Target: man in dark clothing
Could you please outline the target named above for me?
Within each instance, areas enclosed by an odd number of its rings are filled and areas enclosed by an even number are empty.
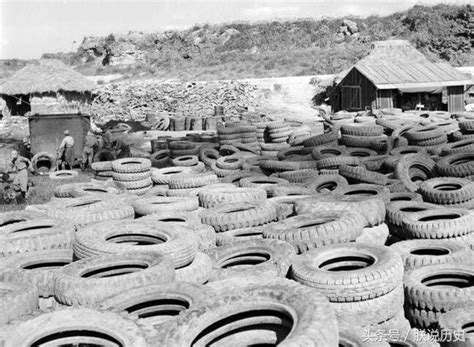
[[[85,138],[83,151],[81,168],[83,172],[85,169],[89,169],[93,161],[94,151],[98,146],[98,142],[96,136],[89,130]]]
[[[119,139],[114,139],[111,144],[112,150],[115,154],[115,157],[118,159],[131,157],[130,146],[126,144],[123,140]]]
[[[26,200],[26,196],[28,189],[28,169],[31,169],[31,164],[29,160],[19,155],[17,151],[13,149],[12,154],[12,160],[9,166],[9,170],[15,172],[16,174],[13,181],[12,185],[15,191],[21,191],[21,199]]]

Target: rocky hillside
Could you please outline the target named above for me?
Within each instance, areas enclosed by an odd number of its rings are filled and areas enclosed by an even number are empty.
[[[338,72],[350,66],[367,53],[372,41],[394,38],[408,39],[432,60],[447,60],[454,65],[474,65],[472,35],[470,24],[473,20],[472,6],[437,5],[432,7],[416,6],[408,10],[383,17],[324,19],[320,20],[304,19],[293,21],[278,21],[258,23],[233,23],[217,25],[197,25],[186,30],[151,33],[131,32],[127,34],[112,34],[106,37],[85,37],[76,53],[45,54],[44,57],[59,58],[86,74],[124,73],[130,76],[152,75],[156,77],[189,80],[225,79],[282,76],[296,76]]]

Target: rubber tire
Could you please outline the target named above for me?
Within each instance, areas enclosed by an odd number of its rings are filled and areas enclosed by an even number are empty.
[[[341,190],[349,185],[345,178],[337,174],[338,175],[322,175],[308,182],[305,187],[309,189],[315,193],[323,193],[328,192],[335,193],[339,193]]]
[[[468,202],[474,198],[474,183],[467,179],[452,177],[442,177],[438,178],[433,178],[422,183],[419,190],[425,201],[446,206],[452,206]],[[444,187],[451,187],[454,189],[444,189]]]
[[[372,198],[376,198],[381,199],[384,203],[388,203],[390,200],[390,193],[389,189],[383,186],[378,185],[374,184],[361,183],[359,184],[353,184],[340,190],[338,194],[345,196],[368,196]]]
[[[193,172],[191,167],[169,167],[168,168],[156,169],[152,169],[151,171],[151,175],[152,181],[156,184],[168,184],[170,179],[176,175],[185,174],[189,174]]]
[[[67,249],[71,247],[74,235],[75,228],[72,224],[45,217],[23,222],[13,223],[2,227],[0,231],[0,256],[7,256],[20,253],[42,250],[57,249]]]
[[[316,215],[323,211],[343,210],[356,213],[362,217],[362,221],[363,227],[371,227],[376,226],[384,222],[386,213],[385,205],[382,199],[376,197],[358,196],[349,196],[338,194],[317,194],[312,197],[304,199],[300,199],[295,202],[295,212],[297,215],[304,214],[314,214]]]
[[[307,139],[303,141],[303,146],[306,147],[313,147],[333,142],[337,142],[338,138],[338,136],[337,132],[331,132],[323,134],[314,136]]]
[[[440,264],[416,269],[406,274],[404,282],[405,288],[405,309],[407,317],[414,326],[420,328],[435,328],[442,313],[474,303],[474,287],[471,282],[474,277],[474,271],[472,265],[450,264]],[[443,275],[466,276],[465,281],[470,281],[467,287],[437,286],[428,286],[422,282],[434,276],[438,277]]]
[[[163,284],[168,283],[174,280],[175,274],[172,261],[165,257],[157,253],[133,252],[128,253],[121,253],[119,258],[115,255],[105,255],[79,260],[60,269],[57,274],[54,287],[55,296],[58,301],[64,304],[69,305],[94,306],[106,298],[135,287],[150,284]],[[83,277],[87,272],[96,271],[104,268],[118,266],[130,266],[135,262],[141,265],[145,264],[146,268],[136,272],[126,273],[118,276],[108,277]]]
[[[150,170],[151,166],[151,160],[144,158],[125,158],[121,159],[113,160],[112,167],[114,172],[125,173],[135,173],[142,172]]]
[[[331,303],[331,307],[335,312],[339,325],[346,325],[368,327],[380,324],[394,318],[403,308],[403,302],[404,298],[402,285],[399,286],[385,295],[373,299],[361,301],[349,302],[337,302]]]
[[[257,176],[266,176],[262,173],[261,173],[253,171],[246,171],[242,170],[234,174],[223,177],[221,180],[222,183],[231,183],[237,186],[238,188],[240,185],[240,180],[243,178]]]
[[[61,336],[63,332],[79,331],[77,335],[81,335],[80,331],[104,333],[110,338],[111,337],[125,346],[136,347],[141,347],[146,345],[146,341],[142,331],[138,325],[131,320],[115,313],[95,310],[95,309],[78,307],[70,308],[63,307],[52,311],[38,311],[33,314],[25,316],[10,327],[8,329],[5,334],[5,342],[4,347],[29,346],[34,345],[45,337],[57,335]],[[97,341],[86,334],[85,339],[74,338],[74,342],[78,345],[90,345],[91,339],[94,344],[101,344],[105,342],[104,340]],[[52,344],[62,345],[66,344],[54,339]],[[71,341],[66,338],[62,341],[69,340],[67,346]]]
[[[398,252],[404,260],[405,271],[410,271],[417,268],[440,264],[466,264],[472,261],[472,254],[469,246],[457,242],[453,242],[448,239],[446,240],[412,240],[402,241],[394,244],[390,247]],[[429,254],[430,251],[441,251],[448,252],[445,254]],[[419,249],[427,250],[426,254],[417,254],[412,252],[421,250]]]
[[[72,223],[76,226],[110,220],[129,219],[134,218],[134,211],[132,206],[122,199],[102,199],[96,196],[83,196],[85,197],[74,198],[67,202],[63,202],[59,205],[42,205],[45,214],[50,217]]]
[[[280,178],[271,177],[257,176],[247,177],[240,180],[240,186],[242,187],[255,188],[259,188],[263,189],[267,192],[267,196],[271,197],[272,189],[276,186],[287,186],[290,184],[287,180]]]
[[[253,227],[271,222],[278,218],[278,211],[276,205],[266,202],[259,202],[257,203],[231,203],[205,210],[201,214],[201,219],[202,223],[212,226],[218,232],[248,227]]]
[[[417,193],[409,192],[391,192],[390,195],[390,202],[407,201],[413,201],[422,202],[423,200],[421,195]]]
[[[336,244],[315,249],[293,258],[291,269],[291,276],[299,283],[315,288],[327,297],[332,302],[346,302],[370,300],[387,294],[402,284],[403,272],[403,264],[401,256],[393,250],[384,246],[377,246],[360,243]],[[349,257],[363,257],[373,260],[368,266],[351,271],[333,271],[322,268],[325,263],[335,259]],[[346,266],[354,265],[358,267],[360,260],[354,260],[346,259],[342,264]]]
[[[169,185],[170,189],[182,189],[197,188],[205,186],[216,183],[218,183],[218,179],[216,175],[208,172],[209,173],[191,174],[186,174],[178,175],[174,176],[169,179],[167,184]]]
[[[206,165],[209,166],[219,158],[220,156],[219,152],[215,149],[215,148],[211,147],[204,146],[200,148],[199,157],[201,161],[202,162]]]
[[[70,197],[75,198],[89,195],[106,194],[119,194],[120,190],[116,187],[112,185],[101,184],[91,183],[73,183],[69,184],[60,186],[55,189],[55,196],[60,197]]]
[[[54,295],[54,281],[55,275],[60,266],[48,266],[48,264],[53,263],[67,264],[72,263],[73,259],[73,254],[71,249],[50,249],[52,250],[35,251],[17,254],[2,258],[0,258],[0,281],[9,282],[21,282],[30,284],[36,288],[39,296],[45,298],[50,297]],[[45,268],[35,267],[42,263],[45,264]],[[33,265],[34,268],[29,268]]]
[[[320,169],[337,169],[342,165],[344,164],[349,165],[359,165],[360,161],[358,157],[344,156],[336,156],[338,157],[333,157],[322,159],[317,161],[317,168]]]
[[[77,171],[69,170],[60,170],[58,171],[52,172],[49,174],[49,178],[52,180],[64,180],[71,179],[79,175]]]
[[[244,160],[241,156],[237,155],[230,155],[232,156],[227,156],[219,157],[216,161],[216,165],[219,169],[228,170],[237,170],[241,169],[244,162]]]
[[[45,173],[40,173],[43,174],[48,174],[54,170],[56,165],[56,156],[51,154],[47,152],[40,152],[33,156],[31,160],[31,165],[33,169],[34,172],[40,174],[37,166],[39,161],[47,160],[50,164],[50,166],[49,170]]]
[[[214,189],[204,190],[199,193],[199,201],[201,206],[205,208],[212,208],[222,204],[241,202],[248,202],[252,203],[266,200],[267,194],[265,190],[258,188],[236,188],[231,189],[227,188],[221,189]]]
[[[120,181],[114,180],[115,185],[120,188],[124,190],[136,190],[144,188],[151,187],[153,183],[150,175],[146,175],[149,176],[145,178],[140,180],[122,181]]]
[[[268,224],[256,227],[244,228],[230,230],[225,232],[217,233],[216,242],[217,246],[220,246],[232,244],[236,242],[253,240],[256,239],[263,239],[263,230],[268,226],[274,223],[270,223]]]
[[[44,214],[37,212],[30,211],[24,210],[15,211],[7,212],[0,213],[0,232],[2,232],[4,227],[13,224],[21,222],[29,221],[44,217]]]
[[[213,270],[211,277],[211,281],[219,280],[231,277],[240,277],[245,276],[250,273],[254,275],[258,274],[267,275],[278,277],[286,277],[293,257],[296,256],[296,249],[289,243],[277,240],[255,239],[251,240],[241,240],[225,245],[216,248],[206,253],[210,256],[212,262]],[[250,264],[238,265],[240,262],[245,262],[246,256]],[[235,261],[237,265],[231,265]]]
[[[143,171],[145,172],[135,173],[125,173],[113,172],[113,177],[114,181],[125,182],[130,182],[135,181],[146,180],[151,179],[151,175],[150,171]]]
[[[380,185],[387,185],[388,181],[387,177],[385,175],[367,170],[362,166],[352,166],[343,164],[339,168],[339,174],[344,177],[354,181],[358,183],[368,183]]]
[[[290,281],[269,279],[262,283],[262,278],[256,278],[252,281],[248,279],[237,278],[214,282],[218,287],[217,292],[193,308],[183,313],[174,324],[163,330],[160,339],[153,341],[153,345],[166,345],[187,346],[192,344],[205,345],[211,342],[206,340],[196,341],[196,337],[209,326],[215,322],[240,313],[259,309],[264,302],[271,307],[284,307],[295,315],[297,323],[283,341],[281,345],[296,346],[306,346],[317,341],[320,346],[337,346],[338,338],[336,320],[327,300],[320,294],[313,290]],[[278,344],[273,333],[270,338],[264,339],[261,330],[257,330],[247,339],[239,338],[237,344],[242,345],[251,345],[257,343]],[[223,332],[243,326],[253,326],[254,320],[244,321],[232,322]]]
[[[286,171],[278,173],[278,177],[281,178],[288,180],[291,183],[304,183],[317,178],[318,174],[318,170],[308,169],[300,169],[302,170]]]
[[[190,156],[184,156],[176,157],[173,159],[172,160],[172,164],[175,166],[182,166],[187,167],[196,165],[199,161],[199,159],[198,157],[193,155],[188,155]]]
[[[406,233],[407,238],[424,239],[434,239],[460,237],[471,233],[474,222],[474,214],[468,210],[453,208],[435,208],[426,211],[418,212],[406,215],[402,222],[402,226]],[[444,217],[449,216],[448,219]]]
[[[436,164],[436,170],[439,174],[443,176],[460,177],[466,177],[474,174],[474,151],[469,152],[452,154],[440,159]]]
[[[164,197],[155,196],[151,197],[138,199],[132,202],[132,205],[135,211],[135,213],[142,216],[157,213],[161,214],[161,213],[173,211],[193,211],[198,209],[199,203],[197,198],[193,199],[194,198]]]
[[[363,217],[357,214],[346,211],[334,210],[332,211],[321,211],[318,215],[306,214],[300,214],[269,226],[262,231],[265,238],[277,239],[288,242],[297,248],[299,254],[315,248],[336,243],[341,243],[353,241],[361,234],[365,221]]]
[[[150,285],[134,288],[106,299],[100,305],[101,310],[116,312],[121,314],[125,314],[134,320],[139,322],[140,326],[146,331],[148,337],[159,334],[157,327],[158,323],[156,318],[162,318],[159,323],[163,323],[166,321],[176,320],[177,317],[165,315],[170,308],[168,304],[170,300],[178,300],[186,302],[188,308],[191,308],[204,299],[208,292],[203,286],[190,283],[177,282],[161,285]],[[157,312],[162,312],[162,315],[147,317],[147,312],[149,307],[155,307]],[[185,306],[181,307],[172,307],[171,309],[182,312],[186,310]],[[146,317],[141,318],[142,315]]]
[[[395,170],[395,177],[401,180],[405,185],[408,191],[415,192],[419,189],[419,184],[413,181],[413,175],[410,170],[417,169],[421,170],[427,177],[427,178],[431,178],[435,176],[435,162],[427,156],[418,154],[408,154],[400,159],[396,165]]]
[[[210,278],[212,271],[212,264],[211,260],[207,254],[201,252],[197,252],[196,255],[191,263],[183,267],[176,269],[176,282],[185,282],[197,284],[204,284],[208,282]]]
[[[100,223],[94,224],[79,230],[76,235],[73,246],[74,254],[78,259],[84,259],[97,256],[119,254],[127,252],[141,253],[145,252],[149,253],[153,252],[164,255],[171,260],[176,268],[188,265],[193,259],[197,251],[198,239],[192,236],[186,228],[175,225],[171,229],[167,223],[156,222],[152,220],[139,220],[124,221]],[[139,242],[141,241],[150,242],[150,239],[156,239],[162,241],[156,243],[140,245],[141,244],[113,242],[113,238],[122,237],[122,240]]]

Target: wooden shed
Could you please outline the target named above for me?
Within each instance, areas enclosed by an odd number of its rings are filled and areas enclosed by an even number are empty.
[[[369,109],[398,108],[409,110],[421,105],[425,110],[437,110],[453,112],[464,112],[464,91],[466,87],[473,84],[472,78],[460,72],[446,63],[434,63],[429,61],[405,41],[393,40],[387,44],[381,43],[375,45],[375,52],[362,60],[350,69],[330,94],[331,105],[336,112],[340,110],[357,111]],[[401,55],[395,48],[403,47],[406,51]]]
[[[80,114],[50,114],[34,115],[28,118],[32,156],[41,152],[47,152],[54,155],[64,137],[64,130],[69,130],[70,134],[75,140],[74,149],[76,158],[82,158],[82,154],[85,137],[90,128],[90,116],[78,113]]]

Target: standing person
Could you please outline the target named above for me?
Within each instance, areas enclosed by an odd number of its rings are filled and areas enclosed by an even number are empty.
[[[22,141],[22,145],[20,151],[20,155],[28,159],[31,159],[31,146],[29,138],[29,135],[28,137],[24,137]]]
[[[122,139],[117,139],[113,141],[112,140],[111,146],[116,158],[118,159],[131,157],[130,146],[125,143]]]
[[[103,149],[112,149],[112,132],[108,129],[106,130],[105,130],[102,137],[103,143]]]
[[[83,171],[86,169],[90,169],[91,165],[93,161],[94,154],[94,150],[98,147],[98,142],[96,136],[91,132],[93,131],[89,130],[86,136],[84,143],[84,145],[82,157],[81,170]]]
[[[21,198],[26,201],[26,195],[28,188],[28,169],[31,169],[31,163],[27,158],[20,156],[16,150],[11,151],[12,160],[9,166],[10,171],[16,172],[16,174],[12,184],[15,191],[21,191]]]
[[[74,139],[70,134],[69,130],[65,130],[64,133],[65,136],[60,144],[58,152],[60,153],[59,158],[62,160],[63,170],[65,167],[64,163],[68,165],[70,170],[72,170],[74,161]]]

